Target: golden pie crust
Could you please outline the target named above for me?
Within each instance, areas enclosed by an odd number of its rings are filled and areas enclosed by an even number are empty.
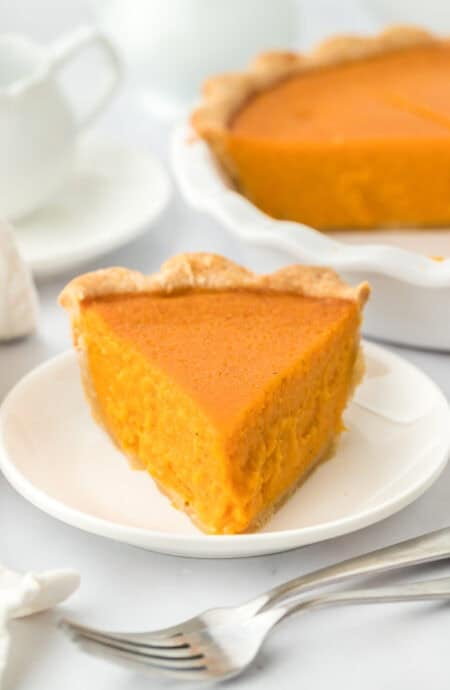
[[[80,302],[87,299],[111,295],[141,293],[166,294],[177,293],[190,290],[212,290],[245,289],[293,293],[316,298],[332,297],[355,301],[362,308],[370,295],[370,288],[366,282],[354,287],[343,281],[331,268],[297,265],[291,265],[267,275],[256,274],[226,258],[212,253],[185,253],[173,257],[163,264],[160,271],[148,276],[138,272],[118,267],[100,270],[77,277],[66,286],[59,297],[59,303],[74,316],[78,314]]]

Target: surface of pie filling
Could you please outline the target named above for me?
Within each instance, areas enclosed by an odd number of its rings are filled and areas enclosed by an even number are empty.
[[[82,305],[80,326],[87,346],[88,366],[99,416],[121,449],[150,473],[180,508],[185,508],[205,531],[220,533],[242,532],[252,527],[326,454],[341,426],[341,416],[350,391],[357,350],[358,309],[352,302],[334,299],[320,300],[289,295],[239,291],[215,293],[201,292],[170,297],[146,295],[135,295],[89,300]]]
[[[248,99],[231,120],[223,149],[238,188],[264,211],[277,218],[299,221],[320,229],[404,226],[448,226],[450,222],[450,94],[448,87],[450,68],[450,42],[441,40],[391,51],[378,55],[304,71],[286,79]]]

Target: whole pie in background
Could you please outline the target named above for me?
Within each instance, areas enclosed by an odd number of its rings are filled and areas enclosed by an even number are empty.
[[[258,528],[288,496],[319,461],[329,456],[342,427],[342,412],[363,371],[360,341],[361,312],[370,292],[367,283],[351,288],[329,269],[294,265],[269,275],[257,275],[221,256],[200,253],[179,255],[165,263],[159,273],[149,276],[118,267],[76,277],[61,293],[60,302],[70,314],[75,345],[79,353],[84,386],[95,418],[137,468],[146,469],[178,508],[185,510],[202,530],[212,533],[237,533]]]
[[[325,41],[310,54],[278,53],[262,54],[243,73],[214,76],[205,85],[202,103],[192,116],[193,127],[208,144],[217,160],[240,192],[271,217],[301,222],[322,230],[362,228],[417,227],[440,227],[450,225],[450,42],[415,27],[392,27],[376,37],[339,36]]]

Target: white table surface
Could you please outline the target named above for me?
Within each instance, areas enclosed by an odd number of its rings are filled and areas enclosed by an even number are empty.
[[[26,570],[65,566],[77,568],[83,576],[79,592],[63,607],[64,614],[100,627],[122,629],[143,629],[168,625],[209,607],[240,602],[260,591],[306,571],[450,523],[450,467],[423,497],[391,519],[351,535],[281,555],[249,559],[221,561],[192,560],[158,555],[102,539],[57,522],[27,503],[0,476],[0,560],[11,567]],[[234,687],[252,690],[286,690],[301,687],[319,690],[335,687],[348,690],[396,688],[448,690],[450,680],[450,659],[448,653],[450,608],[442,605],[405,604],[323,611],[284,624],[269,641],[255,669],[234,683]],[[60,612],[42,615],[12,624],[13,651],[5,681],[5,690],[81,690],[135,690],[168,687],[165,683],[134,674],[85,656],[76,650],[54,626]],[[240,260],[240,247],[211,219],[188,208],[175,190],[173,201],[154,232],[88,266],[86,270],[118,263],[149,272],[174,252],[189,250],[214,250]],[[56,303],[57,294],[71,276],[65,275],[40,285],[41,315],[38,333],[23,342],[0,346],[0,399],[21,376],[36,365],[69,346],[68,324]],[[0,9],[2,29],[34,32],[38,37],[49,38],[82,20],[86,13],[77,3],[21,0]],[[98,127],[152,151],[167,162],[168,126],[156,122],[140,109],[132,96],[125,90]],[[391,348],[425,370],[450,397],[450,355]],[[316,34],[321,20],[340,29],[343,15],[331,11],[332,3],[328,2],[330,11],[309,20],[310,35]],[[346,15],[346,27],[362,28],[366,20],[359,10]],[[450,564],[426,569],[425,574],[450,574]]]

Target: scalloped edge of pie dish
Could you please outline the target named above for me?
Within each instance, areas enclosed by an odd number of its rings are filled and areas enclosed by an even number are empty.
[[[171,154],[173,169],[183,195],[191,205],[214,216],[244,244],[263,251],[266,263],[263,270],[271,270],[289,261],[328,266],[340,272],[347,281],[355,282],[367,279],[372,284],[374,297],[366,315],[364,332],[369,335],[394,342],[428,348],[450,350],[450,321],[447,316],[450,297],[450,258],[437,261],[413,251],[386,244],[370,244],[370,231],[367,244],[346,244],[308,226],[296,222],[276,220],[263,213],[240,193],[233,189],[215,161],[206,143],[195,135],[190,125],[185,121],[173,131]]]

